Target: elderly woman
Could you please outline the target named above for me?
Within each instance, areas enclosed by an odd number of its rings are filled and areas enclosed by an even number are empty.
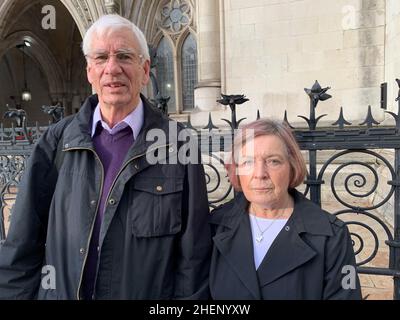
[[[231,164],[227,168],[231,183],[238,193],[234,199],[214,210],[211,217],[214,246],[211,264],[210,279],[210,288],[213,299],[361,299],[359,280],[355,268],[356,262],[349,231],[345,224],[333,215],[326,212],[294,189],[303,182],[306,175],[306,166],[296,141],[289,128],[284,124],[269,120],[259,120],[245,126],[235,138]]]

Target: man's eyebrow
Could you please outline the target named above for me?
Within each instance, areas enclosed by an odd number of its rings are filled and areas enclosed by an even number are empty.
[[[133,49],[129,49],[121,48],[122,49],[118,49],[113,52],[117,53],[136,53]],[[94,50],[93,53],[96,54],[109,54],[109,51],[101,49],[97,50]]]
[[[128,49],[123,48],[115,50],[116,53],[136,53],[136,51],[132,49]]]

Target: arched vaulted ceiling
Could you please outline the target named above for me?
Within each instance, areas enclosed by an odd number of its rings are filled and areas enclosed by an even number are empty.
[[[65,84],[62,75],[63,73],[59,65],[55,59],[53,54],[48,46],[42,40],[32,33],[28,31],[23,31],[19,32],[16,32],[8,36],[1,44],[0,49],[4,52],[16,47],[16,45],[21,44],[21,39],[27,39],[31,44],[30,50],[26,50],[25,53],[28,55],[41,66],[48,80],[49,86],[49,90],[51,94],[61,94],[66,91]]]
[[[81,36],[86,30],[106,9],[102,1],[95,0],[0,0],[0,61],[7,51],[28,40],[32,45],[24,51],[40,67],[47,79],[48,85],[48,93],[52,100],[56,101],[64,97],[68,100],[74,95],[82,91],[87,84],[85,74],[85,62],[80,50]],[[43,30],[41,22],[44,16],[41,11],[44,5],[53,5],[56,10],[56,30]]]
[[[63,5],[67,8],[79,29],[81,35],[83,36],[89,26],[102,15],[108,12],[103,1],[95,0],[60,0]],[[0,6],[0,40],[6,36],[7,36],[7,31],[13,28],[13,26],[19,22],[19,18],[32,6],[41,1],[42,0],[3,0]],[[52,4],[48,0],[48,4]]]
[[[125,17],[137,24],[144,32],[150,44],[160,31],[157,24],[157,15],[160,10],[160,6],[167,2],[166,0],[124,0],[126,1],[112,0],[118,3],[122,13]],[[59,0],[68,10],[76,24],[82,37],[90,25],[102,15],[107,13],[106,1],[92,0]],[[8,33],[19,20],[26,10],[42,0],[3,0],[0,6],[0,39],[4,39]],[[190,4],[192,8],[195,8],[195,0],[185,0]]]

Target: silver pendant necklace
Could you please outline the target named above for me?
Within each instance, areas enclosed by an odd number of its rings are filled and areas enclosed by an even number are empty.
[[[283,212],[274,219],[273,220],[266,228],[267,229],[262,230],[259,225],[258,223],[258,219],[256,215],[254,215],[255,220],[256,224],[257,227],[259,231],[259,235],[255,238],[258,243],[260,243],[263,241],[264,237],[264,233],[271,228],[274,223],[284,214],[285,210]]]

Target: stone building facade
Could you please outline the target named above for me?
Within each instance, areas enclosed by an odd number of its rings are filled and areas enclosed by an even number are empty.
[[[365,118],[367,107],[371,105],[374,116],[380,121],[385,121],[384,111],[380,109],[380,83],[388,82],[389,109],[395,108],[392,98],[396,93],[395,79],[400,73],[400,58],[398,52],[400,33],[400,2],[396,0],[253,0],[102,0],[0,0],[0,109],[10,102],[9,95],[18,96],[23,83],[20,51],[15,47],[25,39],[33,44],[26,49],[27,59],[26,77],[34,92],[33,100],[25,105],[34,119],[44,120],[36,110],[40,104],[62,101],[69,113],[75,112],[90,89],[85,82],[84,61],[80,51],[81,38],[92,22],[105,13],[119,13],[134,22],[144,31],[149,43],[160,57],[163,68],[158,75],[161,94],[171,96],[170,113],[178,119],[187,120],[190,114],[194,125],[202,126],[207,123],[209,111],[214,114],[215,121],[228,115],[228,111],[216,103],[221,93],[234,94],[243,93],[250,99],[249,103],[239,109],[239,116],[251,119],[259,109],[261,115],[281,118],[287,109],[289,121],[303,125],[296,115],[308,113],[308,102],[302,88],[311,85],[317,78],[323,86],[332,86],[333,99],[320,106],[319,112],[330,114],[325,120],[326,125],[337,118],[339,108],[343,106],[346,119],[354,123]],[[46,5],[55,6],[57,29],[44,30],[40,24],[45,15],[42,11]],[[150,84],[146,94],[152,97],[153,91]]]

